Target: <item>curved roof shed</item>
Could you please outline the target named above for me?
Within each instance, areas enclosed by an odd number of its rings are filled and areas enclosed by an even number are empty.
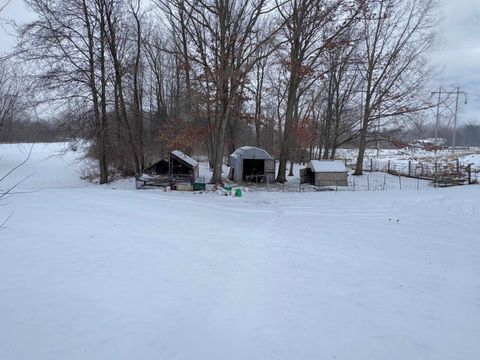
[[[230,162],[231,168],[230,179],[234,181],[266,181],[273,182],[275,179],[275,161],[271,155],[265,150],[260,148],[249,146],[245,146],[237,149],[230,155]]]

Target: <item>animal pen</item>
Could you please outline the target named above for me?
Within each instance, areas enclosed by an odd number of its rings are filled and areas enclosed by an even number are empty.
[[[426,180],[430,180],[435,187],[439,187],[472,184],[478,183],[478,176],[480,169],[472,167],[472,164],[463,164],[457,159],[450,161],[439,162],[435,161],[414,161],[408,160],[404,161],[376,160],[370,158],[363,161],[363,167],[364,171],[373,172],[384,172],[393,175],[397,175],[405,177]],[[353,168],[356,164],[352,163],[348,165]]]
[[[199,166],[198,162],[189,156],[178,150],[175,150],[169,153],[169,156],[152,164],[144,170],[144,174],[136,179],[136,187],[139,188],[145,186],[170,186],[175,187],[179,190],[193,190],[199,178]]]
[[[229,179],[238,182],[242,181],[249,182],[275,182],[275,161],[271,155],[265,150],[260,148],[248,146],[237,148],[230,156],[230,170]]]

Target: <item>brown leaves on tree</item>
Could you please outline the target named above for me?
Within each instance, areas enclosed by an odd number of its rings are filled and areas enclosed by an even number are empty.
[[[193,149],[202,144],[213,130],[208,126],[203,126],[199,124],[180,120],[181,119],[174,119],[164,124],[160,129],[158,139],[165,149],[169,151],[176,149]]]

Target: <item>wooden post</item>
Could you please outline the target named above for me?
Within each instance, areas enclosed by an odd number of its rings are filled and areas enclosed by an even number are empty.
[[[468,184],[472,184],[471,173],[471,164],[469,164],[467,168],[468,178]]]
[[[456,162],[456,168],[457,174],[460,174],[460,167],[459,160],[457,157]]]
[[[373,160],[371,157],[370,162],[370,171],[373,172]]]
[[[411,160],[409,160],[408,165],[408,176],[411,177]]]
[[[388,160],[387,168],[387,172],[390,173],[390,160]]]
[[[437,176],[438,164],[439,163],[435,162],[434,175],[434,186],[437,187]]]

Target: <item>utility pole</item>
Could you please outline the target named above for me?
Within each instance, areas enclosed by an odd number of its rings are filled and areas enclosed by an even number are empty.
[[[459,95],[462,94],[464,95],[465,99],[465,104],[467,104],[467,93],[459,90],[461,89],[459,88],[457,88],[456,95],[456,99],[454,117],[454,127],[452,143],[452,153],[454,153],[455,152],[456,140],[457,117],[458,115],[458,107]]]
[[[459,88],[457,87],[455,104],[454,121],[454,126],[452,142],[452,153],[455,153],[456,139],[456,132],[457,122],[458,106],[459,92]]]
[[[435,146],[438,146],[437,139],[438,135],[439,119],[441,111],[440,110],[440,106],[442,102],[446,109],[450,110],[454,115],[454,126],[452,140],[452,152],[455,153],[456,141],[456,133],[458,114],[458,107],[459,97],[462,93],[465,97],[465,105],[467,102],[467,92],[461,91],[459,87],[457,87],[456,91],[445,91],[440,87],[438,92],[432,92],[432,96],[438,94],[437,110],[436,115],[435,140]],[[453,110],[449,107],[453,104],[447,102],[450,95],[455,95],[455,109]],[[442,95],[447,95],[446,99],[442,99]]]
[[[438,92],[438,96],[437,109],[436,116],[435,135],[435,145],[437,144],[438,132],[439,123],[440,109],[440,103],[442,91],[442,88],[440,87]]]

